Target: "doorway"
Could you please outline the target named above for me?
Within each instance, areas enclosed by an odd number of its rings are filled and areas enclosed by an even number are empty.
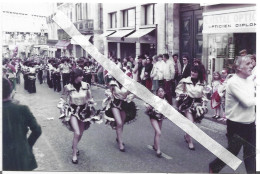
[[[202,57],[203,39],[202,35],[203,25],[202,11],[199,5],[193,6],[195,7],[189,6],[189,11],[183,11],[181,8],[180,17],[180,57],[184,56],[182,55],[187,55],[189,59],[190,63],[193,58],[197,58],[201,59]]]

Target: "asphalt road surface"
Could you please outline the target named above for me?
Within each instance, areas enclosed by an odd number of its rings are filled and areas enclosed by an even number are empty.
[[[144,113],[144,106],[142,101],[135,99],[138,109],[138,116],[135,122],[124,127],[123,139],[125,144],[126,152],[120,152],[116,140],[116,132],[104,124],[92,124],[89,129],[85,132],[78,146],[81,155],[78,157],[79,163],[76,165],[71,163],[72,153],[72,144],[73,132],[68,131],[62,124],[59,119],[60,114],[57,106],[61,93],[55,92],[48,87],[46,83],[40,85],[37,80],[37,93],[31,94],[24,90],[23,85],[23,79],[21,78],[22,84],[17,85],[17,91],[15,98],[22,104],[28,105],[42,128],[42,134],[36,143],[33,150],[38,164],[36,171],[46,171],[100,172],[143,172],[156,173],[160,172],[165,173],[208,173],[208,163],[216,157],[213,154],[197,142],[194,142],[196,150],[194,151],[189,150],[183,138],[184,132],[170,121],[166,119],[163,122],[161,141],[161,149],[163,153],[163,158],[157,158],[155,152],[150,148],[153,144],[154,131],[151,125],[148,117]],[[227,142],[225,134],[226,132],[226,126],[206,119],[204,119],[201,124],[197,124],[202,130],[219,143],[226,147]],[[92,93],[97,104],[96,108],[100,110],[102,101],[105,97],[103,88],[92,86]],[[242,163],[236,171],[226,166],[220,173],[245,173],[244,163]],[[242,160],[242,150],[238,157]]]

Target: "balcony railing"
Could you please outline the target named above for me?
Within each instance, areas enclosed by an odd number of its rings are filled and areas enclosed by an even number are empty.
[[[74,23],[74,24],[78,30],[79,30],[81,34],[93,34],[94,27],[93,24],[93,19],[86,19],[88,20],[83,20],[75,22]]]

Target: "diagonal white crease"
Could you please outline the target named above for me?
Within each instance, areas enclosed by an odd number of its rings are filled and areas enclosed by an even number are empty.
[[[224,162],[235,171],[242,162],[242,161],[231,153],[226,149],[210,137],[189,120],[183,116],[164,100],[161,99],[152,93],[142,85],[137,82],[129,77],[119,68],[111,61],[99,52],[97,48],[90,43],[76,28],[63,12],[58,11],[53,19],[64,31],[86,51],[100,64],[120,83],[129,91],[134,94],[145,102],[148,103],[164,115],[175,124],[201,144],[207,149]]]

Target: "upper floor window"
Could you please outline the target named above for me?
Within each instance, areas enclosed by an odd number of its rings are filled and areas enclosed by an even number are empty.
[[[117,26],[117,19],[116,12],[114,13],[110,13],[109,16],[110,20],[109,18],[110,22],[109,28],[116,28]]]
[[[76,21],[81,20],[82,20],[82,4],[81,3],[77,3],[76,6],[75,10],[76,12]]]
[[[122,14],[123,16],[123,20],[122,27],[131,27],[135,26],[135,9],[127,9],[129,10],[124,10]]]
[[[149,5],[145,5],[144,8],[144,25],[148,25],[155,24],[155,4],[147,4]]]

